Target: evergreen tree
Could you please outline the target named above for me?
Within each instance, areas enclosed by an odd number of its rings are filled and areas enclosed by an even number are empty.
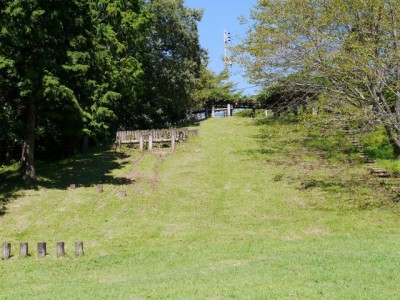
[[[21,160],[25,170],[25,178],[30,179],[36,179],[36,174],[34,164],[35,140],[38,118],[45,118],[46,113],[55,112],[58,108],[73,107],[79,110],[79,105],[73,91],[64,83],[66,65],[73,63],[75,67],[84,65],[84,54],[78,55],[82,44],[86,46],[89,37],[85,36],[88,31],[87,27],[88,13],[87,4],[81,1],[42,0],[37,1],[31,0],[13,1],[4,1],[0,14],[1,25],[0,44],[0,52],[2,63],[2,69],[1,86],[6,88],[5,102],[15,104],[8,106],[13,107],[17,105],[23,115],[21,119],[25,125]],[[17,92],[13,95],[11,91],[15,88]],[[76,60],[72,59],[71,55],[75,56]]]
[[[32,180],[36,178],[35,153],[50,158],[58,158],[74,152],[82,142],[101,139],[109,135],[112,129],[171,124],[184,118],[194,99],[193,92],[196,87],[196,79],[200,76],[201,59],[205,52],[199,46],[197,26],[202,12],[186,8],[181,0],[158,0],[154,1],[134,0],[73,0],[69,1],[55,0],[7,0],[0,2],[0,153],[8,153],[9,158],[16,147],[22,147],[21,161],[25,179]]]

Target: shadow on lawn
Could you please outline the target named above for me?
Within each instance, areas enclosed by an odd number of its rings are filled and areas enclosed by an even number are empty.
[[[286,115],[288,116],[274,116],[266,118],[255,119],[255,120],[254,124],[259,126],[266,125],[289,125],[298,124],[299,122],[299,118],[296,116],[290,115]]]
[[[130,157],[126,154],[108,150],[100,151],[98,150],[84,155],[80,155],[59,162],[51,163],[37,163],[37,169],[38,179],[34,182],[27,183],[22,178],[22,174],[17,171],[9,171],[0,173],[0,216],[6,214],[6,204],[16,198],[25,190],[31,189],[38,190],[39,188],[52,189],[67,189],[72,184],[83,187],[87,187],[99,184],[125,185],[133,182],[128,179],[115,177],[109,174],[111,170],[119,169],[130,162],[124,159]]]
[[[290,157],[293,155],[294,151],[304,143],[304,138],[300,136],[294,136],[287,133],[291,133],[299,131],[298,126],[301,122],[297,116],[291,115],[285,115],[281,116],[271,116],[273,117],[255,119],[254,124],[261,127],[260,132],[252,136],[257,142],[259,146],[255,149],[250,149],[245,151],[246,155],[264,155],[269,156],[273,154],[281,154]]]

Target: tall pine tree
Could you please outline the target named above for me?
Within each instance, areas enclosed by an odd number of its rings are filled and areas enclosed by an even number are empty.
[[[38,119],[44,119],[52,114],[61,114],[69,109],[81,114],[81,108],[73,90],[68,85],[67,76],[71,69],[78,70],[85,72],[87,68],[88,47],[90,49],[91,19],[87,3],[80,1],[42,0],[12,0],[3,2],[0,13],[1,26],[0,43],[1,70],[2,74],[0,85],[8,92],[4,97],[4,102],[10,103],[10,107],[17,107],[21,115],[21,119],[25,125],[21,161],[25,171],[25,179],[36,179],[36,173],[34,164],[35,150],[35,139]]]

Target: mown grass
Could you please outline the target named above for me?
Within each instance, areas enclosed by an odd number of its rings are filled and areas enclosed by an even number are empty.
[[[269,119],[257,122],[244,118],[211,119],[201,124],[199,137],[192,137],[189,143],[179,145],[174,154],[165,149],[143,154],[131,149],[121,153],[102,151],[48,166],[42,166],[38,184],[24,191],[20,185],[7,186],[5,200],[9,200],[4,215],[0,217],[0,242],[12,242],[14,258],[0,262],[0,298],[9,299],[256,299],[353,299],[366,298],[371,299],[396,298],[400,291],[398,284],[400,261],[399,209],[392,192],[369,175],[365,166],[343,153],[346,144],[340,135],[329,138],[333,146],[325,147],[323,141],[326,137],[308,129],[298,120]],[[48,241],[48,258],[41,260],[35,258],[35,242]],[[25,259],[17,258],[18,242],[29,242],[32,256]],[[66,241],[67,258],[55,259],[55,245],[57,241]],[[73,256],[73,242],[84,240],[86,256],[79,258]],[[116,195],[119,189],[127,190],[127,197],[122,199]],[[104,183],[104,193],[98,194],[94,185]],[[71,182],[80,187],[74,191],[66,189]],[[342,146],[336,152],[334,144]]]

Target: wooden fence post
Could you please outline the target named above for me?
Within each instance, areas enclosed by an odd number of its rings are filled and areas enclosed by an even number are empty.
[[[139,139],[139,146],[140,152],[143,152],[144,146],[144,139],[142,134],[140,134]]]
[[[2,249],[2,259],[5,260],[9,259],[11,256],[11,243],[4,243]]]
[[[75,244],[75,248],[76,256],[82,256],[84,255],[83,246],[83,242],[76,242]]]
[[[37,252],[38,258],[45,258],[47,253],[46,252],[46,243],[44,242],[39,242],[37,245]]]
[[[59,258],[64,257],[65,253],[65,243],[63,242],[57,242],[56,245],[56,250],[57,258]]]
[[[20,257],[27,257],[29,255],[28,252],[28,243],[20,243]]]
[[[151,151],[152,151],[153,145],[153,137],[151,132],[150,135],[148,137],[148,150]]]
[[[99,191],[100,193],[103,192],[103,185],[99,184],[97,186],[98,193]]]
[[[71,190],[75,190],[76,188],[76,184],[70,184],[70,188]]]
[[[171,135],[171,147],[173,151],[175,148],[175,143],[176,135],[174,131],[173,131]]]

